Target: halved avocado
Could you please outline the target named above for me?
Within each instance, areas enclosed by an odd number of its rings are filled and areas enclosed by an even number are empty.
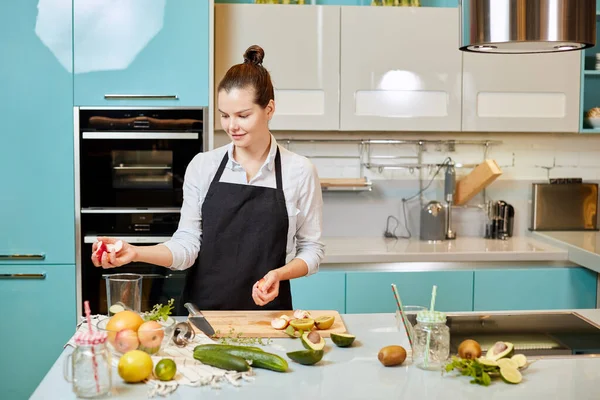
[[[312,365],[317,363],[323,358],[324,352],[323,350],[316,350],[318,351],[310,350],[302,350],[298,351],[290,352],[286,353],[288,357],[294,361],[304,365]]]
[[[514,353],[514,345],[509,342],[498,342],[489,349],[486,355],[486,358],[492,360],[496,361],[503,358],[507,357],[511,357]]]
[[[344,333],[331,333],[330,336],[331,339],[334,344],[339,347],[347,347],[351,346],[355,339],[355,336],[350,334]]]
[[[306,332],[301,336],[301,340],[303,345],[306,349],[318,351],[323,349],[325,345],[325,341],[318,333],[314,331],[309,331],[311,332]]]

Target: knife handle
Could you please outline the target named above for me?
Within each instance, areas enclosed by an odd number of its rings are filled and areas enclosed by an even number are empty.
[[[187,308],[191,315],[192,316],[203,316],[203,315],[197,308],[194,304],[190,303],[186,303],[185,302],[184,307]]]

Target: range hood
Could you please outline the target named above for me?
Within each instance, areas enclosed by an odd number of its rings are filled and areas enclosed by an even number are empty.
[[[459,6],[461,34],[460,50],[465,51],[485,53],[536,53],[581,50],[595,46],[596,38],[596,0],[459,0]]]

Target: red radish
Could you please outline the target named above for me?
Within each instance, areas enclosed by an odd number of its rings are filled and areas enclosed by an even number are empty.
[[[288,321],[286,319],[282,318],[274,318],[271,322],[272,327],[276,329],[281,330],[285,329],[288,325]]]
[[[293,316],[294,314],[294,318],[299,319],[310,318],[310,314],[308,311],[302,310],[295,310]]]
[[[120,239],[113,244],[108,244],[106,245],[107,251],[117,253],[123,248],[123,243]]]
[[[262,290],[262,288],[266,280],[264,279],[266,278],[261,278],[258,282],[257,286],[259,290]]]
[[[102,259],[103,254],[108,251],[107,247],[105,243],[101,241],[99,241],[98,244],[98,246],[94,254],[95,254],[98,261],[101,261]]]

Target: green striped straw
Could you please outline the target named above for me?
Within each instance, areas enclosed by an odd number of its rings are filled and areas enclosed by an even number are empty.
[[[425,367],[428,367],[429,359],[430,339],[431,335],[431,331],[428,331],[427,336],[427,341],[426,346],[424,363]],[[430,312],[434,311],[435,302],[436,298],[437,287],[438,286],[434,285],[432,291],[432,295],[430,307]]]

